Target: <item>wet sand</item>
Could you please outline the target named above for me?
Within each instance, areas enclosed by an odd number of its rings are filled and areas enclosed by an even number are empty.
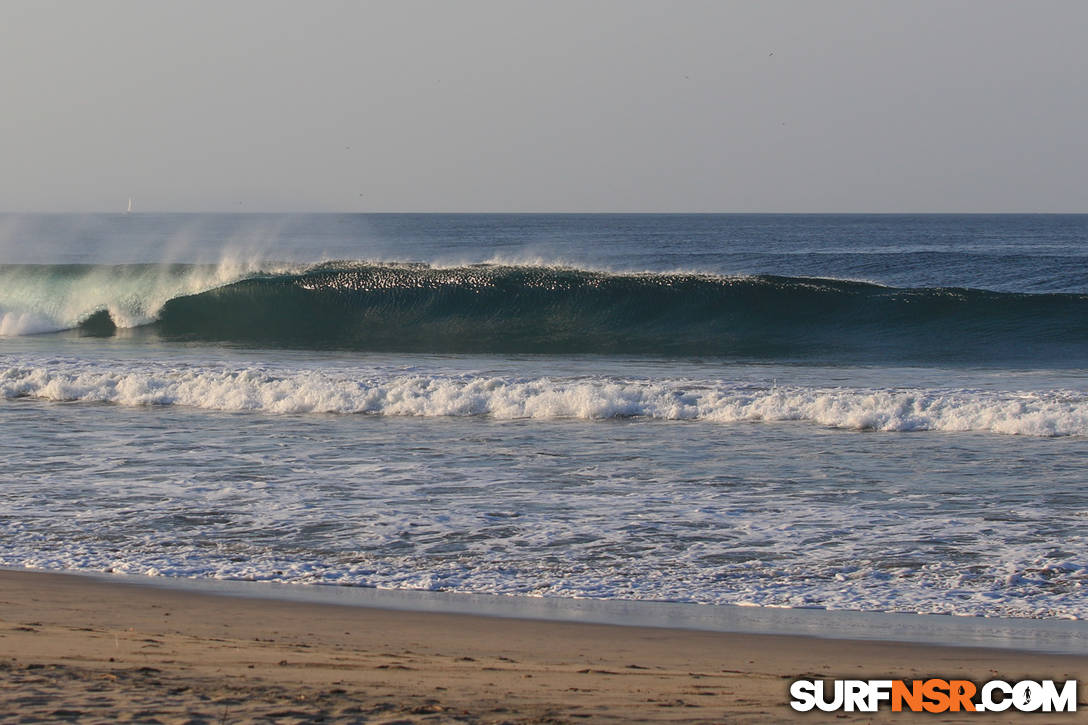
[[[37,572],[0,571],[0,722],[129,722],[152,723],[328,722],[716,722],[761,723],[788,720],[878,722],[922,719],[928,722],[1017,722],[1026,716],[1012,713],[928,715],[795,713],[788,707],[788,684],[797,677],[960,677],[972,680],[1042,678],[1088,680],[1088,656],[1052,655],[998,650],[757,634],[736,634],[414,612],[214,595]],[[1087,722],[1088,706],[1082,705],[1076,714],[1030,715],[1031,722]],[[1080,703],[1088,692],[1081,684]]]

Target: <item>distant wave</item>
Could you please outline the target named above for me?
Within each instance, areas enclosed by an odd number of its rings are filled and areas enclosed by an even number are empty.
[[[366,376],[326,370],[272,370],[256,367],[224,369],[218,367],[173,369],[148,365],[119,370],[89,362],[54,362],[0,368],[0,397],[107,403],[129,406],[185,406],[222,411],[357,414],[430,417],[485,416],[500,419],[600,420],[622,418],[699,421],[715,423],[800,421],[845,429],[887,431],[973,431],[1045,437],[1088,435],[1088,394],[1067,391],[1009,392],[966,390],[819,388],[796,386],[758,386],[681,380],[632,380],[608,377],[564,379],[471,375],[408,375],[382,374]]]
[[[170,340],[280,347],[445,353],[611,354],[865,361],[1078,364],[1088,362],[1088,296],[1072,294],[1018,294],[954,288],[898,289],[863,282],[774,276],[730,277],[697,274],[617,273],[553,267],[482,265],[443,268],[424,265],[337,262],[292,271],[264,272],[145,265],[111,268],[114,291],[98,301],[85,290],[58,315],[42,303],[21,304],[17,293],[0,294],[0,313],[17,320],[53,319],[53,328],[82,326],[85,332],[108,335],[114,326],[150,325],[158,336]],[[64,283],[94,289],[86,280],[104,275],[100,268],[0,268],[2,282],[38,275],[41,289],[51,285],[63,299]]]

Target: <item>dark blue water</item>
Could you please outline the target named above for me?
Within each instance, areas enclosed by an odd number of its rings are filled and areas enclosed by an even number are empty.
[[[864,280],[897,287],[967,287],[999,291],[1088,293],[1088,215],[486,215],[416,214],[320,215],[45,215],[0,217],[0,263],[87,264],[175,261],[215,261],[226,247],[274,259],[310,262],[326,259],[408,261],[454,264],[464,262],[554,263],[616,271],[682,271],[732,275],[754,274]]]

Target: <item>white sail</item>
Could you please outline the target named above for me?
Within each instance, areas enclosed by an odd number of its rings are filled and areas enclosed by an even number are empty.
[[[130,196],[128,199],[128,203],[127,208],[125,214],[129,214],[133,213],[134,209],[134,199]]]

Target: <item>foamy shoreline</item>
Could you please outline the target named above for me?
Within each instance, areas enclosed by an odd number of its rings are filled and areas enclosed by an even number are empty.
[[[873,640],[953,647],[978,647],[1050,654],[1080,654],[1088,651],[1088,622],[1078,620],[964,616],[802,608],[717,605],[631,600],[520,596],[310,584],[75,572],[59,572],[64,575],[85,577],[98,582],[205,594],[320,605],[332,605],[401,611],[633,627],[646,627],[724,633],[764,634],[851,640]]]

